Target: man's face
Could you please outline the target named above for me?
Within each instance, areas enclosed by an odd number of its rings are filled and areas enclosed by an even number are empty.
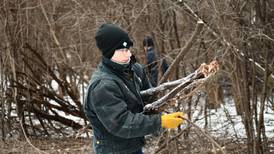
[[[144,51],[147,52],[147,50],[148,50],[153,47],[151,46],[144,46]]]
[[[130,49],[125,48],[123,49],[115,50],[115,51],[111,59],[113,61],[119,63],[128,63],[130,60],[131,54],[132,56]]]
[[[144,46],[144,51],[146,52],[148,48],[147,46]]]

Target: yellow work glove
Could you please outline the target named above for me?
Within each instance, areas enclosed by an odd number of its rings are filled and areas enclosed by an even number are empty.
[[[163,128],[176,128],[182,123],[183,123],[184,120],[183,119],[184,115],[183,112],[174,112],[176,113],[166,114],[161,116],[161,123]]]

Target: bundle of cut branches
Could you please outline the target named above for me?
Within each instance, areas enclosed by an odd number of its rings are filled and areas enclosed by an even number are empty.
[[[141,92],[142,95],[153,95],[158,92],[161,91],[168,89],[175,86],[171,91],[156,101],[152,103],[148,104],[144,107],[144,111],[147,112],[153,110],[157,110],[162,106],[166,104],[169,99],[173,98],[177,94],[182,91],[186,91],[192,89],[197,86],[203,84],[215,74],[219,69],[219,65],[217,60],[213,60],[210,64],[206,65],[208,64],[203,63],[195,72],[190,74],[186,77],[175,81],[164,83],[158,86]]]

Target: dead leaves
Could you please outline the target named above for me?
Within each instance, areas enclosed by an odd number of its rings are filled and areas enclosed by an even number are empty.
[[[209,76],[211,74],[215,74],[219,69],[219,64],[217,60],[212,60],[214,61],[210,62],[211,63],[207,65],[206,63],[201,64],[199,68],[198,67],[198,72],[202,73],[204,76],[205,77]]]

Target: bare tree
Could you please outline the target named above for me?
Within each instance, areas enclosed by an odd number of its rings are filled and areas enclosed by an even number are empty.
[[[88,126],[82,107],[85,90],[91,74],[100,60],[100,53],[96,47],[94,39],[96,30],[102,23],[111,22],[121,26],[127,30],[134,41],[133,53],[137,56],[138,61],[144,64],[144,55],[142,47],[143,36],[149,35],[153,36],[159,58],[165,58],[171,66],[160,82],[171,80],[180,79],[194,72],[203,63],[218,59],[221,65],[220,74],[214,80],[207,83],[204,93],[195,89],[183,91],[170,100],[171,104],[176,104],[179,106],[170,105],[168,110],[182,110],[188,113],[189,120],[196,122],[192,114],[198,107],[203,105],[202,100],[207,97],[200,114],[204,114],[205,128],[210,124],[208,108],[221,106],[223,97],[219,98],[223,89],[227,89],[233,97],[236,110],[241,117],[245,128],[247,145],[246,152],[251,153],[270,153],[269,139],[266,133],[264,116],[266,108],[269,104],[273,105],[273,92],[274,78],[273,71],[274,55],[273,16],[274,4],[273,0],[259,1],[232,0],[224,1],[211,0],[201,1],[188,0],[184,1],[170,0],[142,0],[138,1],[130,0],[96,0],[92,1],[76,0],[37,1],[33,0],[1,0],[0,5],[0,64],[1,136],[4,140],[12,131],[19,128],[22,138],[24,131],[28,135],[42,136],[57,133],[66,134],[65,128],[70,128],[76,131]],[[189,152],[202,152],[208,149],[215,149],[211,144],[203,144],[207,139],[192,126],[182,131],[180,136],[175,132],[165,136],[168,143],[170,138],[179,153],[181,148]],[[195,38],[190,39],[195,31],[195,26],[198,21],[203,23],[203,29],[199,29]],[[194,143],[193,149],[182,145],[180,137],[183,133],[185,142]],[[168,94],[169,90],[163,90],[157,95],[162,96]],[[226,139],[216,138],[217,141],[229,141]],[[173,144],[165,144],[166,148]],[[201,138],[201,142],[194,139]],[[171,137],[177,134],[177,138]],[[203,145],[200,149],[197,145]]]

